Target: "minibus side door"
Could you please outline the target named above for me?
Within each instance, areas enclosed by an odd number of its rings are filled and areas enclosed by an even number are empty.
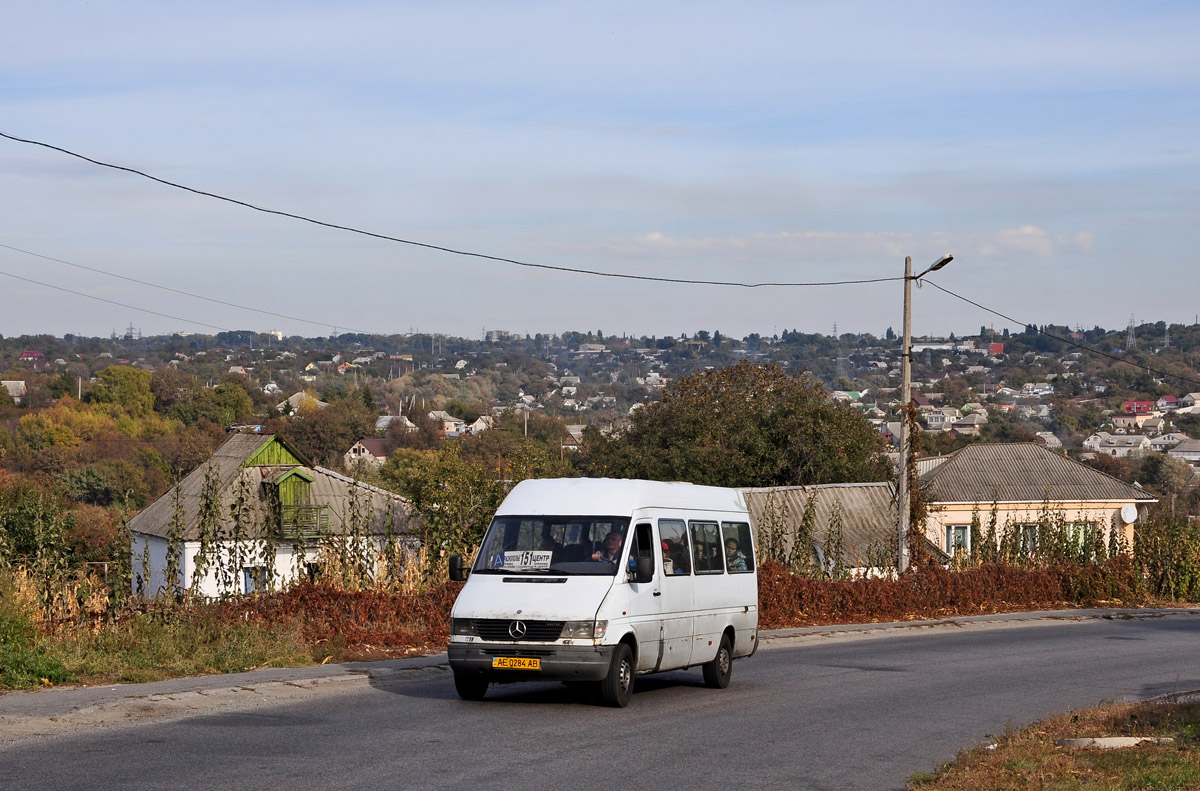
[[[661,591],[663,572],[653,548],[655,543],[652,523],[647,519],[635,522],[630,543],[629,568],[624,572],[629,580],[629,594],[626,606],[630,622],[638,641],[638,671],[652,671],[658,666],[662,649]],[[640,584],[635,578],[636,563],[639,557],[654,558],[654,575],[650,581]]]
[[[658,551],[662,569],[660,598],[663,647],[662,656],[656,669],[665,670],[689,666],[691,656],[693,625],[693,584],[691,556],[685,519],[661,518],[657,522],[659,536]]]

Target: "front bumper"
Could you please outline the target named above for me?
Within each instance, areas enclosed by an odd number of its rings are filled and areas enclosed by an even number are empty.
[[[495,682],[548,680],[563,681],[600,681],[608,675],[615,646],[579,646],[554,644],[518,645],[503,643],[452,643],[448,645],[449,664],[455,673],[482,675]],[[516,657],[537,658],[540,662],[540,670],[515,670],[493,668],[494,657]]]

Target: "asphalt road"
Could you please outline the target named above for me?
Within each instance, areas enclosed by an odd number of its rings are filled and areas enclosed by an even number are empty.
[[[1200,611],[1113,616],[1072,614],[966,619],[939,625],[877,627],[854,632],[828,628],[773,633],[755,657],[735,662],[732,685],[724,691],[704,689],[698,670],[639,678],[631,705],[623,710],[605,708],[589,690],[544,683],[493,687],[483,703],[459,701],[442,657],[362,665],[275,671],[131,687],[53,691],[0,696],[0,788],[7,789],[351,789],[540,788],[605,789],[646,786],[662,789],[768,788],[811,789],[900,789],[911,772],[931,770],[965,747],[1052,713],[1113,701],[1200,690]]]

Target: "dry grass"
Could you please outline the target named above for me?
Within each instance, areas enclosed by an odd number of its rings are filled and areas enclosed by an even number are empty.
[[[21,566],[6,573],[15,606],[30,615],[34,626],[41,632],[50,633],[63,628],[74,628],[83,623],[94,630],[102,623],[108,608],[110,589],[101,579],[82,570],[63,572],[48,578],[37,576]]]
[[[193,607],[183,606],[169,612],[147,612],[129,615],[97,631],[81,630],[60,633],[46,638],[42,642],[45,652],[68,668],[76,680],[89,683],[139,683],[188,676],[241,672],[262,667],[296,667],[314,663],[314,650],[304,639],[298,619],[269,625],[255,624],[228,617],[209,606]]]
[[[1157,789],[1179,791],[1200,791],[1200,701],[1171,699],[1142,703],[1113,705],[1057,716],[999,738],[994,748],[978,747],[963,751],[956,760],[930,775],[910,777],[909,789],[924,791],[1027,791],[1032,788],[1041,791],[1125,791],[1131,789]],[[1131,748],[1108,750],[1057,747],[1058,739],[1118,736],[1174,737],[1171,744],[1144,744]]]

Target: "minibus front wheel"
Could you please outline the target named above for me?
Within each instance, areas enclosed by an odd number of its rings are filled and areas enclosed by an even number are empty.
[[[453,674],[456,691],[463,700],[474,701],[481,700],[485,697],[489,682],[485,675],[457,672]]]
[[[629,645],[623,642],[615,647],[608,675],[600,683],[601,696],[607,705],[615,707],[625,707],[631,698],[635,671],[633,652]]]

